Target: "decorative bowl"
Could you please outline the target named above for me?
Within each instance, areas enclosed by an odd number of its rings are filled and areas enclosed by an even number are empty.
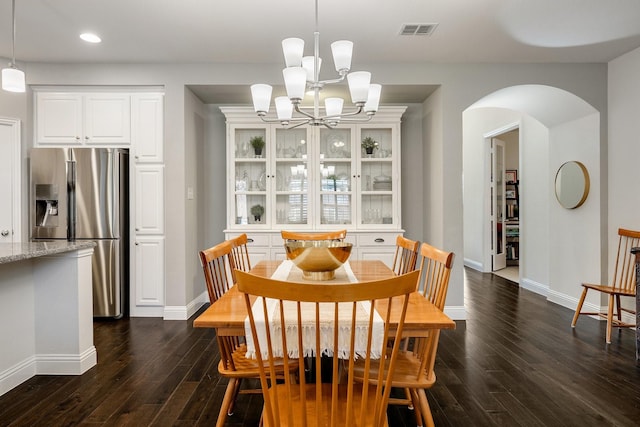
[[[302,270],[304,279],[321,281],[326,280],[332,280],[335,276],[335,270],[339,268],[343,263],[347,261],[351,253],[352,247],[351,243],[329,240],[319,240],[317,241],[291,241],[285,243],[285,247],[287,258],[293,262],[296,266]]]

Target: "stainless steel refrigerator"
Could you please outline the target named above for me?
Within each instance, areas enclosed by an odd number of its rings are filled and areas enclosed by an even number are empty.
[[[126,308],[129,285],[129,162],[127,149],[97,148],[33,148],[30,152],[30,220],[32,241],[70,240],[91,240],[96,242],[92,261],[93,279],[93,317],[105,317],[120,318],[127,312]]]

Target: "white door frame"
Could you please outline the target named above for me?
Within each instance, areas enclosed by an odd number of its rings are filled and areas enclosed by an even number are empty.
[[[10,163],[12,168],[10,187],[11,188],[12,222],[13,243],[22,241],[21,222],[21,196],[22,190],[21,169],[21,123],[19,119],[4,118],[0,117],[0,126],[7,126],[11,128],[9,145],[10,143],[11,159]]]
[[[483,134],[485,150],[485,178],[484,211],[483,242],[483,255],[483,272],[492,272],[492,261],[491,240],[493,235],[491,227],[491,181],[490,183],[492,163],[491,162],[491,139],[509,131],[521,128],[521,122],[517,121],[508,124]],[[522,232],[522,228],[519,230]]]

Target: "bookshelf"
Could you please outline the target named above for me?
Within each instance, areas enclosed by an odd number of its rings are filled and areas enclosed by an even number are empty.
[[[507,265],[518,265],[519,261],[519,181],[508,181],[505,186],[506,212],[505,230],[506,246],[506,255]]]

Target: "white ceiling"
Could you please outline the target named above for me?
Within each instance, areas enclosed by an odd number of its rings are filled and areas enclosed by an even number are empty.
[[[640,46],[640,0],[319,0],[320,52],[328,55],[330,42],[341,38],[354,41],[354,64],[435,62],[442,63],[489,62],[592,62],[603,63]],[[284,38],[294,36],[306,39],[305,54],[312,54],[314,22],[314,0],[232,0],[16,0],[16,58],[18,62],[125,63],[282,63],[280,42]],[[11,0],[0,0],[0,56],[8,58],[11,54]],[[432,36],[399,36],[402,24],[438,23]],[[103,43],[91,46],[77,37],[84,31],[93,31],[103,38]]]

